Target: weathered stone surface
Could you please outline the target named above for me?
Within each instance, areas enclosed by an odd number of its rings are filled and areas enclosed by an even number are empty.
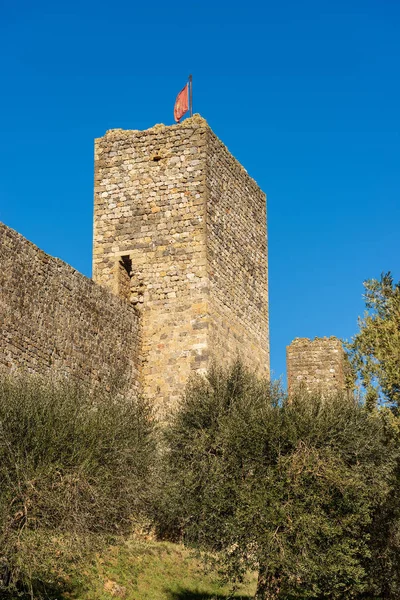
[[[212,354],[222,362],[232,361],[238,354],[262,375],[269,377],[268,271],[266,196],[215,135],[209,130],[207,141],[206,214],[206,224],[207,271],[209,282],[210,321],[209,344]]]
[[[266,213],[265,196],[243,168],[216,137],[203,119],[196,115],[178,125],[167,127],[160,125],[146,131],[111,130],[95,142],[95,208],[93,274],[94,280],[123,298],[127,298],[126,273],[130,279],[130,302],[140,310],[143,328],[143,363],[141,379],[145,393],[156,400],[163,414],[172,410],[190,374],[207,368],[213,356],[227,363],[239,353],[263,375],[269,375]],[[129,267],[121,274],[121,261]]]
[[[213,357],[226,364],[239,355],[262,375],[269,375],[266,209],[265,195],[210,129],[204,119],[196,115],[175,126],[157,125],[146,131],[110,130],[95,143],[95,195],[93,277],[95,284],[61,261],[48,256],[15,232],[2,225],[0,229],[0,302],[3,336],[0,358],[0,368],[8,370],[24,369],[36,373],[52,372],[92,382],[105,381],[116,374],[127,382],[133,390],[139,387],[156,402],[162,419],[173,409],[191,373],[205,371]]]
[[[101,383],[106,386],[115,376],[133,390],[137,389],[140,355],[140,325],[138,312],[130,305],[88,279],[60,260],[49,256],[13,230],[0,223],[0,312],[1,326],[0,371],[7,372],[22,370],[37,374],[52,373],[57,376],[70,376],[89,384]]]
[[[329,393],[346,390],[346,361],[342,342],[336,337],[325,337],[312,340],[305,338],[296,338],[287,348],[287,375],[289,396],[300,386],[304,386],[307,391]]]

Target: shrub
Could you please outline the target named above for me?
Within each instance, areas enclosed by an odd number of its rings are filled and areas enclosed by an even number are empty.
[[[141,398],[125,398],[120,395],[93,393],[71,383],[52,383],[26,377],[13,380],[2,378],[0,382],[0,577],[5,588],[23,592],[27,590],[39,597],[41,588],[61,583],[69,566],[97,543],[104,543],[110,536],[123,534],[130,530],[132,518],[145,510],[148,499],[154,452],[153,418],[148,404]]]
[[[257,599],[289,598],[294,599],[353,598],[365,591],[368,583],[365,565],[370,555],[369,538],[373,514],[389,495],[397,454],[379,413],[371,413],[342,395],[326,398],[304,395],[289,400],[277,387],[258,380],[238,362],[230,370],[213,368],[206,378],[196,377],[188,386],[180,407],[167,433],[169,448],[165,508],[161,515],[164,525],[173,522],[182,532],[187,543],[216,555],[226,575],[235,581],[248,569],[257,569],[259,573]]]

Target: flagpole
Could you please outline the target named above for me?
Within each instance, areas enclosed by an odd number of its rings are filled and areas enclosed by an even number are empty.
[[[194,116],[193,115],[193,107],[192,90],[192,76],[190,73],[188,80],[189,78],[190,90],[190,102],[189,100],[190,108],[190,117]]]

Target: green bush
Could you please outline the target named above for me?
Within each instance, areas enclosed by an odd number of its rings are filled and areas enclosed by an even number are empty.
[[[346,397],[338,396],[327,398],[304,395],[289,400],[279,388],[259,380],[239,364],[226,371],[214,367],[206,378],[196,377],[188,386],[179,410],[166,434],[168,446],[164,503],[159,515],[161,529],[174,524],[173,531],[181,531],[186,542],[217,557],[224,572],[232,580],[238,579],[248,569],[259,570],[257,595],[259,599],[331,599],[354,598],[368,591],[369,582],[366,570],[371,555],[370,536],[373,518],[390,493],[397,452],[380,412],[371,413]]]
[[[103,544],[112,536],[124,534],[130,530],[132,519],[145,511],[149,500],[151,475],[154,458],[154,428],[152,414],[148,404],[141,398],[125,398],[117,394],[90,393],[81,387],[68,383],[47,383],[31,377],[0,380],[0,582],[5,589],[24,592],[29,591],[32,597],[40,597],[41,589],[62,585],[69,566],[97,544]]]

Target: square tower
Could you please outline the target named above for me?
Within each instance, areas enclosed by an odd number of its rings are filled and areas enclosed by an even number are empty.
[[[346,380],[348,365],[342,342],[335,337],[316,338],[312,340],[307,338],[296,338],[287,348],[287,370],[288,392],[292,396],[300,387],[309,393],[331,394],[345,391],[348,387]]]
[[[136,306],[140,312],[142,325],[141,381],[144,393],[156,401],[162,416],[173,408],[192,372],[205,370],[213,359],[226,364],[239,355],[262,375],[269,376],[269,357],[266,206],[265,195],[211,130],[204,119],[197,115],[173,126],[157,125],[146,131],[111,130],[95,141],[95,186],[93,279]]]

